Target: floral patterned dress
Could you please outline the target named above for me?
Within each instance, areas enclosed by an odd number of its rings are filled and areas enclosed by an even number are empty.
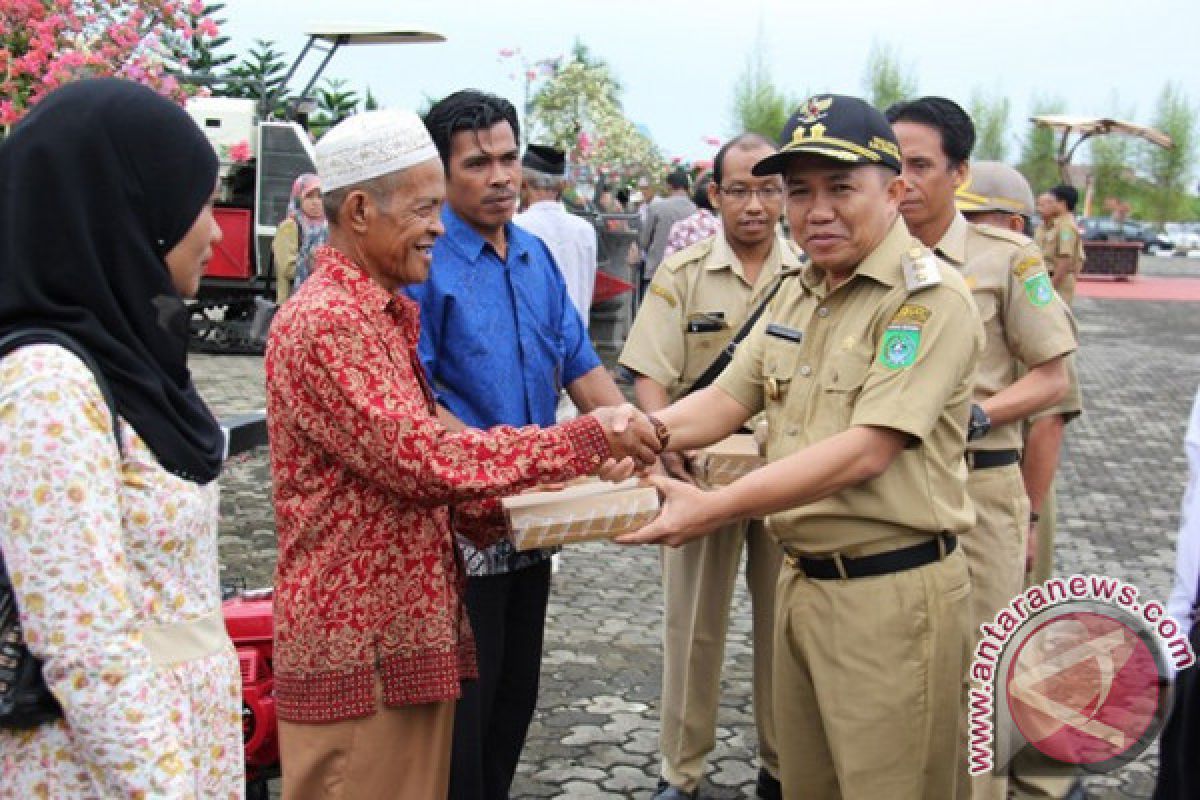
[[[65,710],[65,719],[30,731],[0,730],[0,798],[241,798],[244,792],[239,664],[219,622],[220,600],[216,543],[217,482],[198,487],[163,470],[131,427],[119,421],[125,459],[120,460],[107,406],[89,370],[72,353],[52,345],[32,345],[0,358],[0,547],[16,592],[27,644],[44,660],[44,676]]]

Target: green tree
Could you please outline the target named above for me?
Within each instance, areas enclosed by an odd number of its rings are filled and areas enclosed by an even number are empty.
[[[915,97],[918,90],[917,80],[910,66],[901,63],[899,51],[890,45],[876,41],[872,44],[863,78],[863,87],[867,95],[867,99],[877,108],[883,110],[897,102]]]
[[[357,112],[360,102],[357,91],[347,87],[347,81],[343,79],[331,78],[325,80],[323,86],[318,88],[316,94],[318,110],[310,122],[310,126],[318,135]]]
[[[1143,188],[1135,172],[1138,150],[1138,142],[1122,134],[1094,136],[1088,140],[1095,211],[1109,210],[1109,201],[1139,205]],[[1118,98],[1114,94],[1107,105],[1114,110],[1114,117],[1121,119],[1134,119],[1133,108],[1121,108]]]
[[[281,111],[283,82],[288,66],[281,51],[276,49],[276,43],[271,40],[256,39],[254,47],[229,72],[230,81],[220,93],[224,96],[250,98],[263,103],[267,98],[276,97],[275,111]]]
[[[977,138],[973,158],[980,160],[1006,161],[1008,156],[1008,130],[1011,105],[1009,98],[1002,95],[989,95],[977,88],[972,94],[969,113],[975,125]]]
[[[1035,195],[1061,182],[1057,161],[1058,145],[1058,134],[1053,130],[1035,125],[1031,122],[1022,143],[1018,168],[1030,183]],[[1053,114],[1061,114],[1066,108],[1065,101],[1059,97],[1035,96],[1032,105],[1033,116]]]
[[[374,95],[370,87],[368,85],[363,103],[363,111],[372,111],[380,109],[380,105],[377,99]]]
[[[744,69],[739,77],[734,89],[733,112],[734,133],[755,132],[774,140],[778,138],[797,102],[775,84],[771,77],[763,34],[760,30],[757,41],[747,57]]]
[[[1181,218],[1187,213],[1189,206],[1189,187],[1195,166],[1197,144],[1195,110],[1181,86],[1169,81],[1159,94],[1154,119],[1153,126],[1170,137],[1174,146],[1170,148],[1147,146],[1145,159],[1151,182],[1148,197],[1148,209],[1152,219],[1160,223]]]

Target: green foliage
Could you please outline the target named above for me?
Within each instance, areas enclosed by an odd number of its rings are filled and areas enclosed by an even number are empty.
[[[745,68],[739,77],[734,90],[733,109],[734,134],[745,132],[755,132],[777,141],[791,112],[799,102],[781,90],[772,80],[763,36],[760,30],[758,39],[746,60]]]
[[[1173,148],[1147,147],[1145,162],[1151,181],[1148,208],[1151,219],[1161,222],[1179,219],[1187,212],[1192,178],[1196,162],[1197,136],[1194,108],[1179,84],[1169,81],[1160,92],[1152,125],[1172,138]]]
[[[363,103],[363,111],[372,111],[380,109],[380,105],[377,99],[374,95],[369,85],[366,89],[366,94]]]
[[[1035,195],[1061,182],[1057,159],[1059,135],[1051,129],[1036,126],[1030,122],[1021,147],[1021,154],[1018,168],[1030,183]],[[1032,116],[1064,113],[1066,106],[1065,101],[1060,97],[1050,97],[1036,96],[1032,104]]]
[[[878,109],[885,110],[894,103],[916,97],[919,85],[910,65],[901,64],[898,50],[889,45],[877,41],[872,44],[863,78],[863,86],[868,100]]]
[[[978,89],[972,93],[969,112],[976,128],[977,139],[972,158],[979,160],[1006,161],[1008,156],[1008,144],[1007,135],[1011,105],[1010,100],[1004,95],[989,95]]]
[[[1138,160],[1139,141],[1123,135],[1102,135],[1089,138],[1087,145],[1090,153],[1093,199],[1092,214],[1097,215],[1108,212],[1110,202],[1130,204],[1137,211],[1144,206],[1145,186],[1135,173],[1134,166]],[[1119,100],[1114,93],[1109,102],[1113,117],[1119,119],[1134,119],[1133,108],[1122,108]]]
[[[357,91],[347,87],[347,81],[343,79],[331,78],[325,80],[323,86],[317,89],[316,96],[318,111],[310,120],[310,127],[318,136],[341,121],[357,112],[360,101]]]
[[[229,73],[231,80],[223,89],[213,93],[221,96],[250,98],[262,102],[269,97],[277,97],[275,112],[282,112],[282,85],[288,66],[281,51],[277,50],[275,41],[257,39],[254,46]]]

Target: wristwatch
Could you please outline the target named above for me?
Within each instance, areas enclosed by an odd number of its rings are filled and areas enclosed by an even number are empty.
[[[967,441],[975,441],[984,437],[990,431],[992,423],[990,418],[980,405],[976,404],[971,404],[970,415],[968,424]]]
[[[659,444],[660,450],[665,450],[670,439],[670,432],[666,425],[660,419],[653,415],[647,414],[646,417],[653,427]]]

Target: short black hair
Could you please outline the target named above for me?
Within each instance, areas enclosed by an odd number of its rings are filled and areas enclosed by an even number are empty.
[[[1074,212],[1078,203],[1079,193],[1075,187],[1065,184],[1061,184],[1052,188],[1050,192],[1056,199],[1064,203],[1069,212]]]
[[[708,188],[714,181],[714,177],[712,172],[706,170],[697,181],[693,193],[692,198],[693,202],[698,208],[707,210],[711,212],[715,210],[709,197]]]
[[[670,189],[689,189],[690,181],[687,171],[681,168],[676,168],[669,172],[666,176],[665,182]]]
[[[509,122],[516,140],[520,142],[520,128],[516,109],[509,101],[501,97],[474,89],[465,89],[446,96],[431,107],[423,120],[438,151],[445,169],[449,174],[450,166],[451,140],[454,134],[463,131],[484,131],[502,122]]]
[[[755,132],[744,132],[732,138],[721,146],[714,157],[713,164],[713,179],[720,187],[724,168],[724,161],[728,152],[735,147],[744,150],[752,149],[760,145],[765,146],[773,151],[777,151],[777,144],[767,137]]]
[[[628,204],[630,197],[630,189],[626,186],[622,186],[617,188],[614,195],[617,201],[623,205],[621,206]]]
[[[976,139],[975,127],[970,117],[964,109],[953,101],[943,97],[929,96],[909,101],[902,101],[889,106],[884,114],[891,125],[902,120],[924,125],[938,131],[941,137],[943,151],[950,161],[950,166],[955,167],[969,161]]]

